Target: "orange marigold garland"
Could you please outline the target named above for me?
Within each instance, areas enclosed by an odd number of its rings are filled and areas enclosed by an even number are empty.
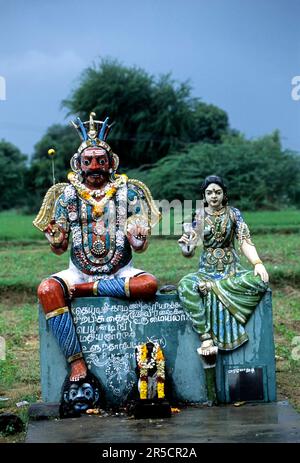
[[[158,399],[165,399],[165,360],[163,352],[161,348],[157,342],[150,342],[143,344],[137,346],[137,363],[140,370],[140,399],[142,400],[147,399],[148,393],[148,375],[149,371],[156,367],[157,373],[157,393]],[[152,350],[150,351],[149,347],[153,346]]]
[[[103,198],[98,202],[93,196],[94,192],[87,187],[80,181],[75,173],[71,172],[68,175],[68,179],[77,191],[78,195],[92,206],[95,217],[99,217],[103,214],[105,205],[115,194],[120,186],[126,184],[128,177],[124,174],[116,175],[116,179],[114,182],[110,182],[104,189],[105,194]]]

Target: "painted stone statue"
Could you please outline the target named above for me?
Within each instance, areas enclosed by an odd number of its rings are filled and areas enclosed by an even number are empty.
[[[165,361],[163,351],[157,342],[154,343],[150,341],[136,347],[136,351],[135,353],[139,379],[138,382],[138,388],[141,400],[151,399],[149,400],[158,399],[165,399]]]
[[[192,321],[193,326],[200,338],[201,346],[196,350],[202,359],[206,375],[208,394],[208,399],[211,403],[216,401],[214,386],[215,365],[218,349],[229,351],[237,348],[247,341],[248,337],[244,326],[255,309],[267,289],[268,279],[268,274],[251,240],[249,230],[239,210],[228,205],[227,189],[223,181],[220,177],[212,175],[205,179],[201,187],[202,200],[200,208],[196,211],[192,224],[185,224],[184,234],[178,241],[184,256],[188,257],[193,255],[198,244],[203,245],[198,272],[187,275],[179,282],[178,292],[182,305]],[[254,270],[246,270],[241,266],[239,257],[235,247],[236,241],[241,251],[253,266]]]
[[[157,282],[154,276],[132,266],[132,251],[141,252],[146,250],[152,226],[159,220],[160,216],[147,187],[140,180],[128,179],[125,174],[117,175],[119,159],[106,142],[111,127],[108,123],[108,118],[103,121],[94,120],[95,113],[91,113],[89,120],[83,123],[79,118],[73,124],[83,141],[71,160],[72,171],[68,176],[69,183],[55,184],[47,193],[34,225],[44,232],[52,250],[57,256],[67,251],[70,237],[72,237],[69,268],[53,275],[42,282],[38,289],[38,297],[45,313],[48,324],[71,368],[70,381],[78,381],[86,376],[87,370],[70,311],[70,299],[77,297],[92,296],[106,296],[136,299],[150,299],[156,294]]]
[[[133,403],[128,402],[127,409],[129,415],[133,415],[136,419],[145,418],[166,418],[171,416],[171,409],[170,404],[166,397],[169,395],[168,386],[166,380],[165,357],[162,349],[158,342],[154,342],[149,340],[146,343],[140,344],[135,348],[136,372],[138,380],[137,388],[132,391],[134,395],[139,395],[135,399]]]
[[[62,394],[59,412],[61,418],[77,417],[91,410],[95,410],[105,408],[106,404],[104,391],[102,386],[98,379],[90,372],[88,372],[85,378],[82,378],[78,381],[70,381],[69,375],[66,377],[62,389]]]

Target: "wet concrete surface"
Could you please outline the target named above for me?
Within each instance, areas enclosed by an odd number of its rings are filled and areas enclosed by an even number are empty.
[[[296,412],[288,402],[246,404],[238,408],[233,405],[227,405],[215,407],[191,406],[181,409],[180,413],[174,414],[169,419],[147,419],[137,420],[129,418],[125,415],[101,416],[83,416],[79,418],[57,419],[38,421],[30,421],[26,438],[26,443],[250,443],[291,443],[300,442],[300,414]]]

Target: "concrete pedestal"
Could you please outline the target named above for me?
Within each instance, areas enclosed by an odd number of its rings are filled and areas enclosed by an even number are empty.
[[[79,298],[72,301],[72,313],[86,362],[89,368],[101,381],[106,391],[106,397],[109,405],[122,405],[136,382],[134,351],[135,346],[148,340],[158,341],[165,353],[167,374],[169,378],[173,397],[180,402],[193,403],[201,403],[207,400],[206,394],[205,377],[201,361],[196,351],[200,344],[199,339],[181,306],[177,295],[159,295],[151,302],[139,301],[135,302],[113,298]],[[264,402],[276,400],[275,367],[275,358],[273,336],[271,291],[268,291],[255,311],[246,327],[249,341],[241,347],[230,353],[220,351],[217,364],[217,391],[219,401],[226,403],[238,400],[259,400]],[[45,317],[41,311],[40,316],[40,347],[42,397],[45,402],[59,402],[62,384],[68,371],[66,362],[46,324]]]

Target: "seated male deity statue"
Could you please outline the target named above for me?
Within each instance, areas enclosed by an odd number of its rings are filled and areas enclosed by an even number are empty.
[[[34,222],[35,226],[43,231],[52,251],[58,256],[67,251],[70,238],[72,238],[69,268],[57,273],[42,281],[38,289],[38,296],[50,328],[71,368],[70,381],[79,381],[87,375],[87,369],[70,310],[70,300],[75,297],[96,296],[103,296],[136,299],[152,299],[157,291],[157,282],[154,276],[132,266],[132,251],[141,252],[146,250],[152,226],[159,220],[160,216],[148,188],[140,181],[128,178],[125,174],[117,174],[119,159],[106,141],[110,128],[107,117],[104,121],[94,120],[95,113],[91,113],[88,121],[82,122],[79,117],[73,124],[82,140],[78,150],[71,159],[72,172],[68,174],[69,183],[56,184],[48,190],[39,213]]]

